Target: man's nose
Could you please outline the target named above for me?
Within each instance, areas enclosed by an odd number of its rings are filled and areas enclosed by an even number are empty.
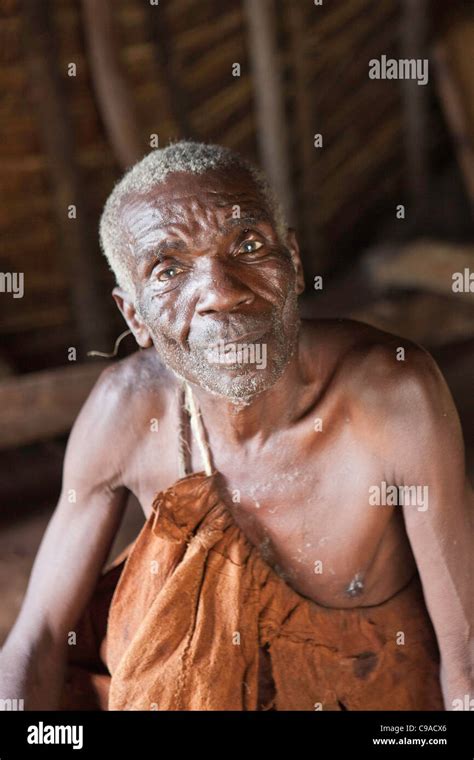
[[[231,272],[228,264],[214,259],[200,271],[199,286],[199,296],[196,306],[196,311],[202,316],[208,313],[219,312],[229,312],[251,303],[255,297],[253,293],[235,274]]]

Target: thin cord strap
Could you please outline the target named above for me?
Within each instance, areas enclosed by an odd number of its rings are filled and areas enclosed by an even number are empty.
[[[96,350],[92,350],[87,352],[87,356],[98,356],[106,358],[112,358],[116,356],[118,351],[118,347],[123,339],[132,332],[129,328],[127,330],[121,333],[118,337],[115,342],[113,351],[111,353],[103,352]]]
[[[196,439],[206,475],[212,475],[212,470],[211,461],[209,448],[205,439],[203,426],[201,417],[201,413],[197,410],[193,394],[191,388],[188,383],[184,380],[185,398],[186,408],[190,414],[191,422],[191,427]]]
[[[186,408],[186,398],[184,385],[181,385],[179,391],[179,426],[178,449],[178,461],[179,477],[183,479],[190,471],[190,465],[191,451],[189,443],[189,419],[188,412]]]

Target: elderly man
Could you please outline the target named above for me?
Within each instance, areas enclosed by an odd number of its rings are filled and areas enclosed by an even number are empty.
[[[37,557],[22,610],[2,654],[1,698],[24,698],[27,708],[83,707],[96,693],[96,706],[107,709],[226,710],[463,709],[472,695],[472,493],[466,480],[462,435],[450,394],[432,358],[417,345],[361,324],[342,320],[301,321],[296,300],[305,286],[296,238],[260,171],[233,152],[218,146],[179,142],[145,156],[117,185],[108,200],[101,221],[101,242],[118,282],[112,294],[141,350],[104,371],[76,421],[67,447],[62,493]],[[137,496],[147,518],[140,535],[106,573],[101,573],[130,491]]]

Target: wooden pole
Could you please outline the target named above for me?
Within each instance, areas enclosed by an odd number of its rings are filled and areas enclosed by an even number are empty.
[[[437,86],[458,159],[463,175],[465,186],[472,205],[474,206],[474,142],[473,135],[474,120],[470,126],[468,115],[469,111],[466,97],[462,90],[460,72],[455,70],[450,59],[450,43],[461,47],[459,37],[463,40],[465,34],[467,38],[465,48],[466,52],[466,59],[474,38],[474,28],[472,24],[470,34],[467,22],[460,25],[446,38],[439,41],[435,48],[434,55],[437,72]],[[464,62],[465,58],[462,57],[464,81],[470,89],[470,98],[474,105],[474,74],[467,75],[469,64]]]
[[[288,155],[288,141],[285,112],[276,39],[276,12],[273,0],[244,0],[244,8],[248,31],[248,48],[253,76],[259,147],[263,167],[270,182],[274,188],[284,207],[290,225],[294,225],[294,200],[291,185]]]
[[[109,0],[82,0],[84,16],[84,29],[88,47],[91,72],[96,92],[98,105],[112,146],[118,161],[123,169],[130,167],[144,155],[146,147],[140,128],[130,89],[120,59],[112,5]]]
[[[100,360],[89,363],[26,374],[0,380],[0,449],[29,444],[68,432],[88,395],[102,370],[108,363]]]
[[[164,94],[166,101],[167,109],[172,116],[177,127],[180,137],[192,139],[195,137],[188,114],[185,94],[182,88],[175,62],[172,37],[168,28],[166,17],[165,8],[161,6],[147,4],[147,16],[153,42],[154,54],[161,74]]]
[[[96,235],[92,232],[80,171],[75,159],[76,148],[73,138],[74,131],[63,90],[49,1],[23,0],[23,20],[25,36],[25,52],[29,73],[29,80],[51,181],[51,192],[61,239],[61,254],[65,260],[69,278],[73,314],[82,350],[109,344],[108,321],[104,298],[99,285],[100,270],[99,266],[100,256]],[[76,210],[76,218],[69,217],[69,210],[73,206]]]
[[[428,100],[429,84],[420,85],[414,79],[405,79],[401,81],[405,131],[405,160],[407,175],[407,188],[414,215],[419,213],[430,189],[429,140],[429,104]],[[400,41],[401,55],[402,59],[422,59],[428,57],[426,48],[428,27],[427,18],[427,0],[403,0]],[[429,77],[434,74],[428,67]]]
[[[292,65],[293,71],[298,163],[300,182],[300,223],[302,231],[302,237],[307,254],[308,261],[311,261],[311,268],[316,268],[325,262],[325,248],[321,236],[316,229],[317,219],[317,165],[317,158],[319,151],[314,148],[314,134],[319,131],[316,127],[313,115],[313,99],[310,81],[310,58],[304,5],[297,3],[290,3],[288,7]]]

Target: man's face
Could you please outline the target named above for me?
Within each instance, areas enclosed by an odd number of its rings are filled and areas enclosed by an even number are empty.
[[[298,256],[279,240],[270,210],[248,172],[236,169],[231,171],[212,171],[199,175],[176,173],[168,175],[166,182],[137,197],[128,197],[122,207],[124,239],[130,253],[130,274],[135,284],[136,296],[135,307],[162,359],[176,374],[202,387],[208,392],[226,397],[235,402],[250,400],[252,396],[272,386],[282,373],[296,347],[299,325],[295,268],[291,259]]]

